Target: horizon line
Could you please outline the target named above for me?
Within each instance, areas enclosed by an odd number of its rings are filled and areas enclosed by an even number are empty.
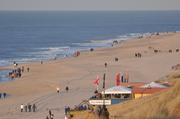
[[[29,12],[27,11],[44,11],[51,12],[52,11],[57,12],[55,11],[59,12],[63,11],[72,12],[110,12],[108,11],[112,12],[110,11],[114,12],[112,11],[117,12],[134,12],[132,11],[136,12],[140,12],[143,11],[141,12],[145,11],[149,12],[147,11],[180,11],[180,9],[175,10],[169,9],[171,10],[0,10],[1,11],[11,11],[9,12],[14,11],[23,11],[21,12],[25,11]]]

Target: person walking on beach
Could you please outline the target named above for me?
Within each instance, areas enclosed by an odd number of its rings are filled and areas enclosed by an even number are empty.
[[[24,105],[22,103],[20,107],[21,111],[22,113],[24,109]]]
[[[29,66],[27,69],[27,72],[31,71],[30,70]]]
[[[2,95],[0,92],[0,100]]]
[[[58,94],[60,91],[59,87],[56,88]]]
[[[68,109],[67,111],[67,107],[66,105],[64,109],[65,113],[65,117],[67,115]]]
[[[24,72],[24,67],[23,65],[21,71]]]
[[[36,106],[34,103],[32,107],[33,111],[34,112],[35,112],[37,107]]]
[[[124,76],[122,74],[121,78],[121,82],[124,83]]]
[[[49,110],[49,115],[51,119],[52,114],[51,110]]]
[[[31,111],[31,106],[32,105],[28,104],[28,109],[30,113]]]
[[[24,108],[25,112],[27,112],[27,105],[25,105]]]
[[[6,93],[3,93],[3,97],[6,98]]]
[[[105,62],[104,66],[105,64],[105,68],[107,68],[107,63]]]
[[[69,91],[69,87],[67,85],[65,89],[66,91],[67,93]]]

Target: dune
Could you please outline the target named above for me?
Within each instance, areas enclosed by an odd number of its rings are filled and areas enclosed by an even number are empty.
[[[179,119],[180,117],[180,80],[179,75],[180,77],[180,73],[179,71],[177,72],[172,74],[165,78],[164,81],[168,81],[173,83],[174,86],[169,89],[168,91],[154,94],[154,95],[146,97],[139,99],[128,101],[121,104],[116,105],[108,107],[108,110],[110,114],[110,119]],[[86,111],[79,111],[75,112],[72,112],[74,118],[72,119],[96,119],[94,115],[94,113]]]

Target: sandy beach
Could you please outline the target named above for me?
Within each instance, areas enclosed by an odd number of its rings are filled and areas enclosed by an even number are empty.
[[[128,72],[130,77],[130,81],[135,82],[149,82],[157,80],[167,75],[174,71],[170,68],[174,65],[179,64],[180,58],[180,51],[176,53],[176,49],[180,49],[180,32],[174,33],[168,32],[170,33],[160,33],[160,35],[155,35],[149,36],[142,38],[130,40],[125,41],[115,46],[110,48],[106,48],[96,49],[93,51],[81,52],[80,56],[51,61],[47,61],[42,64],[39,62],[23,64],[19,64],[19,67],[24,66],[25,68],[30,67],[30,72],[25,71],[22,75],[22,77],[8,82],[0,82],[0,92],[6,92],[8,95],[6,99],[0,99],[0,119],[45,119],[48,114],[48,109],[51,109],[54,115],[54,119],[64,119],[64,107],[67,105],[74,108],[74,105],[78,105],[82,100],[87,99],[92,96],[94,91],[97,88],[93,85],[93,81],[98,74],[102,80],[103,73],[106,73],[106,88],[114,86],[115,82],[115,74],[119,72]],[[37,105],[37,112],[20,112],[20,105],[23,104],[28,104],[28,103]],[[136,53],[142,53],[142,58],[137,58],[133,55]],[[7,69],[13,69],[13,66],[6,67],[0,67],[0,70]],[[60,89],[60,94],[55,93],[58,86]],[[66,86],[70,88],[69,92],[64,91]],[[115,63],[115,57],[116,57],[120,60]],[[103,67],[105,62],[107,63],[107,68]],[[154,53],[154,50],[158,50],[158,53]],[[172,53],[169,53],[169,50],[172,50]],[[102,85],[98,88],[102,89]],[[102,81],[99,82],[102,84]]]

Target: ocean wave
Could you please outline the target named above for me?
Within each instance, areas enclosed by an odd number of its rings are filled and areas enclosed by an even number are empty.
[[[2,60],[4,59],[0,60],[0,66],[6,66],[11,64],[12,62],[8,60]]]
[[[72,43],[73,45],[81,47],[103,47],[108,46],[108,44],[104,42],[100,41],[101,42],[96,41],[98,42],[93,42],[93,41],[89,43]]]
[[[47,47],[37,48],[35,49],[46,50],[66,50],[70,48],[69,46],[60,46],[56,47]]]
[[[68,50],[71,48],[68,46],[63,46],[61,47],[51,47],[37,48],[34,50],[36,51],[31,53],[34,54],[32,53],[38,54],[46,54],[59,52],[63,52]]]
[[[81,47],[107,47],[112,45],[113,41],[118,41],[118,42],[126,40],[131,39],[137,38],[141,36],[147,36],[151,34],[149,33],[130,33],[128,34],[120,35],[114,38],[102,40],[90,40],[90,42],[88,43],[71,43],[74,45]]]
[[[30,51],[22,53],[22,54],[17,57],[16,57],[12,59],[3,60],[2,58],[0,61],[0,66],[6,66],[11,64],[15,61],[18,63],[24,63],[38,61],[44,60],[48,60],[56,58],[63,58],[68,56],[72,56],[73,53],[77,51],[83,51],[88,50],[91,48],[105,47],[109,47],[112,45],[113,41],[117,41],[119,42],[125,40],[136,38],[140,36],[147,36],[151,34],[149,33],[142,33],[144,34],[138,33],[130,33],[128,34],[120,35],[116,37],[111,39],[101,40],[90,40],[89,42],[83,43],[73,43],[68,46],[49,47],[32,48]]]

